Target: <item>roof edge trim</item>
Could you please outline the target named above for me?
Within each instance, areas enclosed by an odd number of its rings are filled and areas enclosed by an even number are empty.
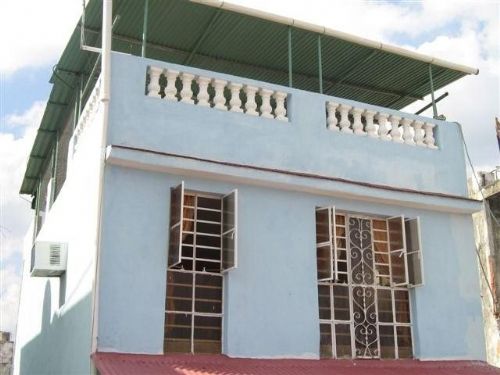
[[[220,0],[190,0],[191,2],[226,10],[283,24],[288,26],[292,26],[313,32],[323,34],[368,47],[396,54],[405,57],[464,73],[478,75],[479,69],[460,64],[455,63],[396,46],[378,42],[351,34],[302,21],[246,7]]]

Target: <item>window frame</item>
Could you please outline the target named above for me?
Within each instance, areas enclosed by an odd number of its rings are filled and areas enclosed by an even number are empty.
[[[234,189],[229,193],[221,197],[221,258],[221,273],[226,273],[234,269],[238,268],[238,190]],[[231,229],[224,231],[225,224],[224,213],[224,200],[231,195],[234,195],[234,200],[233,215],[234,221],[233,226]],[[232,233],[233,247],[233,253],[234,260],[232,266],[225,268],[224,265],[224,236]]]
[[[372,287],[375,292],[375,306],[378,354],[374,358],[383,359],[387,356],[382,357],[382,344],[380,334],[380,327],[390,327],[393,341],[394,359],[407,358],[408,353],[400,350],[398,340],[406,337],[401,333],[405,328],[409,330],[411,350],[409,354],[412,358],[415,352],[414,322],[412,302],[414,300],[412,288],[423,284],[424,279],[420,225],[419,217],[412,219],[401,216],[388,217],[383,215],[365,215],[347,211],[335,212],[335,214],[344,215],[344,223],[347,249],[348,275],[347,284],[336,279],[329,280],[317,279],[318,293],[318,298],[324,298],[328,295],[329,301],[328,308],[323,300],[323,304],[318,300],[319,313],[320,345],[320,350],[322,354],[322,342],[323,332],[329,335],[330,341],[332,358],[339,358],[337,344],[337,326],[348,324],[350,328],[351,348],[350,359],[361,358],[356,352],[355,337],[355,321],[353,317],[354,310],[353,287]],[[349,232],[349,217],[369,219],[371,228],[371,249],[373,256],[373,267],[374,281],[373,285],[353,283],[351,255],[351,242]],[[376,240],[373,233],[375,220],[385,222],[386,237],[389,273],[389,285],[380,282],[377,276],[375,254],[376,250],[375,242],[385,242],[380,239]],[[412,234],[406,229],[407,222],[416,222],[417,244],[418,250],[411,252],[413,254],[418,251],[420,255],[420,276],[423,283],[416,285],[410,285],[408,270],[408,251],[407,240]],[[335,294],[334,287],[347,287],[349,315],[349,320],[338,319],[334,299],[343,297]],[[391,255],[400,251],[404,261],[406,284],[392,282],[392,274]],[[392,322],[379,322],[379,293],[383,290],[390,292]],[[400,220],[402,232],[402,245],[400,249],[395,249],[391,251],[389,227],[389,219],[396,219]],[[399,292],[405,292],[407,300],[407,307],[400,311],[401,305],[397,304],[396,297]],[[409,318],[408,322],[397,320],[397,313],[406,310]],[[329,318],[325,320],[325,313],[319,311],[326,308],[330,313]],[[338,242],[333,241],[335,255],[337,252]],[[334,208],[335,207],[316,207],[315,213],[319,209]],[[335,259],[335,263],[339,262],[336,256]],[[336,235],[336,224],[334,230]],[[325,293],[327,287],[328,294]],[[324,331],[327,327],[329,331]],[[380,231],[385,229],[376,229]]]
[[[405,218],[405,230],[407,233],[406,239],[412,241],[416,241],[418,250],[410,251],[407,244],[407,252],[408,276],[408,288],[414,288],[422,286],[425,284],[425,276],[423,255],[420,217],[416,216],[418,217],[412,218]],[[411,282],[410,277],[410,266],[409,257],[414,254],[417,254],[419,262],[419,276],[421,281],[418,283]],[[413,234],[408,232],[406,229],[406,223],[415,223],[415,232],[416,236],[413,239]]]

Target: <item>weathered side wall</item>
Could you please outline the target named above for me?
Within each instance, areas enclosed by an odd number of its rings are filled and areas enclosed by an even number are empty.
[[[33,227],[30,228],[25,239],[23,276],[21,293],[14,369],[16,374],[88,374],[91,370],[90,355],[91,347],[92,285],[95,273],[95,260],[97,227],[97,208],[99,145],[102,126],[101,114],[99,111],[91,124],[87,124],[78,142],[78,148],[70,164],[65,181],[36,239],[36,241],[68,242],[68,257],[67,272],[61,277],[30,277],[30,270]]]

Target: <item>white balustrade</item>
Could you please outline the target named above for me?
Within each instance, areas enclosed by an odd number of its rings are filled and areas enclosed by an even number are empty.
[[[176,82],[178,75],[179,77],[179,72],[174,70],[167,69],[164,74],[166,78],[167,82],[165,89],[165,95],[164,99],[167,100],[173,100],[173,101],[177,100],[176,94],[177,94]]]
[[[148,70],[150,78],[150,81],[147,88],[147,95],[150,97],[161,97],[160,92],[161,87],[160,86],[159,80],[162,73],[162,69],[161,68],[153,67],[149,67]]]
[[[351,109],[350,113],[352,114],[353,118],[352,130],[355,135],[366,135],[366,133],[363,129],[363,124],[361,120],[361,116],[364,111],[364,109],[355,107],[355,108]]]
[[[380,139],[384,141],[390,141],[391,139],[390,135],[388,133],[387,124],[387,120],[389,116],[388,114],[384,113],[378,113],[376,118],[377,118],[378,123],[379,127],[378,132]]]
[[[403,118],[401,122],[403,129],[403,139],[404,143],[410,145],[414,146],[416,144],[413,138],[415,138],[414,137],[411,130],[411,126],[410,126],[413,122],[413,120],[407,118]]]
[[[251,85],[246,85],[236,82],[196,75],[188,72],[181,72],[176,70],[151,66],[147,68],[148,81],[146,96],[162,98],[168,101],[178,101],[203,107],[210,107],[225,111],[240,113],[288,122],[287,111],[287,105],[288,93]],[[165,84],[161,80],[162,74],[165,78]],[[211,99],[210,91],[214,93]],[[180,84],[176,84],[179,78]]]
[[[425,122],[424,127],[425,135],[424,142],[427,147],[433,149],[437,149],[437,147],[435,144],[435,140],[433,132],[433,128],[435,127],[435,124],[427,122]]]
[[[341,132],[346,133],[353,133],[353,131],[350,127],[351,124],[349,118],[348,119],[349,112],[352,107],[348,105],[344,104],[339,105],[340,117],[340,121],[339,125],[340,125]]]
[[[260,108],[261,116],[261,117],[268,118],[273,118],[272,111],[272,107],[270,101],[271,96],[273,92],[272,90],[265,89],[261,89],[259,90],[259,94],[261,97],[262,103]]]
[[[196,82],[198,83],[199,91],[197,97],[197,105],[206,107],[210,107],[209,99],[208,86],[210,83],[211,79],[207,77],[198,76]]]
[[[231,82],[228,86],[230,90],[231,95],[231,99],[229,103],[230,105],[230,111],[235,112],[243,112],[243,110],[241,107],[240,91],[244,85]]]
[[[337,125],[338,124],[338,120],[336,116],[336,109],[338,108],[339,104],[334,102],[327,102],[327,125],[328,129],[335,131],[339,131],[339,129]]]
[[[401,117],[393,115],[392,114],[389,118],[389,122],[391,123],[391,129],[390,134],[392,141],[398,143],[402,143],[404,142],[402,138],[401,137],[401,131],[399,130],[399,126],[401,118]]]
[[[254,86],[245,85],[244,90],[245,93],[247,98],[245,105],[245,113],[249,115],[256,116],[260,115],[259,114],[256,109],[257,109],[257,104],[255,100],[256,94],[258,90],[258,88]]]
[[[193,79],[195,78],[193,74],[185,73],[183,72],[180,76],[182,83],[182,89],[180,93],[181,98],[181,102],[192,104],[194,104],[194,100],[192,99],[193,93],[193,92],[191,87]]]
[[[414,120],[404,116],[400,116],[377,111],[360,107],[353,107],[346,104],[331,101],[326,103],[326,122],[328,130],[338,131],[359,136],[367,136],[371,138],[377,138],[381,140],[413,146],[427,147],[433,149],[439,148],[435,143],[434,132],[435,124],[418,120]]]
[[[365,130],[366,130],[368,136],[373,138],[377,138],[378,137],[376,125],[375,127],[374,122],[374,116],[375,116],[377,112],[376,111],[368,110],[364,110],[364,115],[366,122]]]
[[[222,110],[227,110],[226,104],[226,99],[224,95],[224,89],[227,83],[227,81],[219,79],[213,79],[212,82],[215,91],[215,95],[213,99],[214,104],[214,108]]]
[[[426,143],[425,145],[424,140],[425,133],[423,127],[424,123],[423,121],[415,120],[413,124],[413,125],[415,132],[415,141],[416,145],[422,147],[426,147]]]
[[[286,114],[285,101],[288,95],[284,92],[276,91],[272,96],[276,102],[276,106],[274,111],[275,117],[277,120],[284,121],[288,121]]]

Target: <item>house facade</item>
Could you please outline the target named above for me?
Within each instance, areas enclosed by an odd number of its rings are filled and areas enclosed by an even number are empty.
[[[31,154],[21,192],[33,196],[35,217],[25,244],[25,260],[14,369],[18,373],[104,373],[91,359],[91,353],[129,353],[167,356],[174,353],[221,354],[235,358],[485,360],[485,346],[472,217],[481,204],[468,198],[460,124],[401,112],[401,108],[427,93],[429,65],[437,67],[434,85],[438,88],[473,71],[442,61],[424,62],[423,58],[341,35],[315,31],[296,21],[294,28],[240,8],[225,9],[192,2],[170,1],[149,9],[149,26],[141,57],[134,36],[136,2],[91,1],[86,7],[86,22],[76,29],[54,73],[54,87]],[[206,57],[201,48],[221,49],[237,54],[244,34],[238,34],[238,23],[256,30],[275,27],[284,36],[285,60],[289,74],[280,75],[251,62],[254,54],[232,61],[222,53]],[[311,89],[300,63],[308,60],[305,34],[319,50],[319,91]],[[55,243],[64,270],[49,275],[40,260],[46,246],[51,252]],[[329,63],[341,51],[353,54],[342,68],[345,76],[327,80]],[[262,64],[273,61],[274,45],[262,41]],[[161,39],[154,26],[163,22],[178,43]],[[376,79],[389,67],[401,86]],[[198,22],[211,36],[182,27],[187,13],[193,30]],[[96,35],[102,5],[104,9],[101,48]],[[362,47],[375,57],[352,60]],[[410,82],[400,81],[409,76],[402,66],[415,73]],[[240,42],[230,43],[231,31]],[[183,52],[183,43],[194,48]],[[100,57],[91,50],[102,48]]]

